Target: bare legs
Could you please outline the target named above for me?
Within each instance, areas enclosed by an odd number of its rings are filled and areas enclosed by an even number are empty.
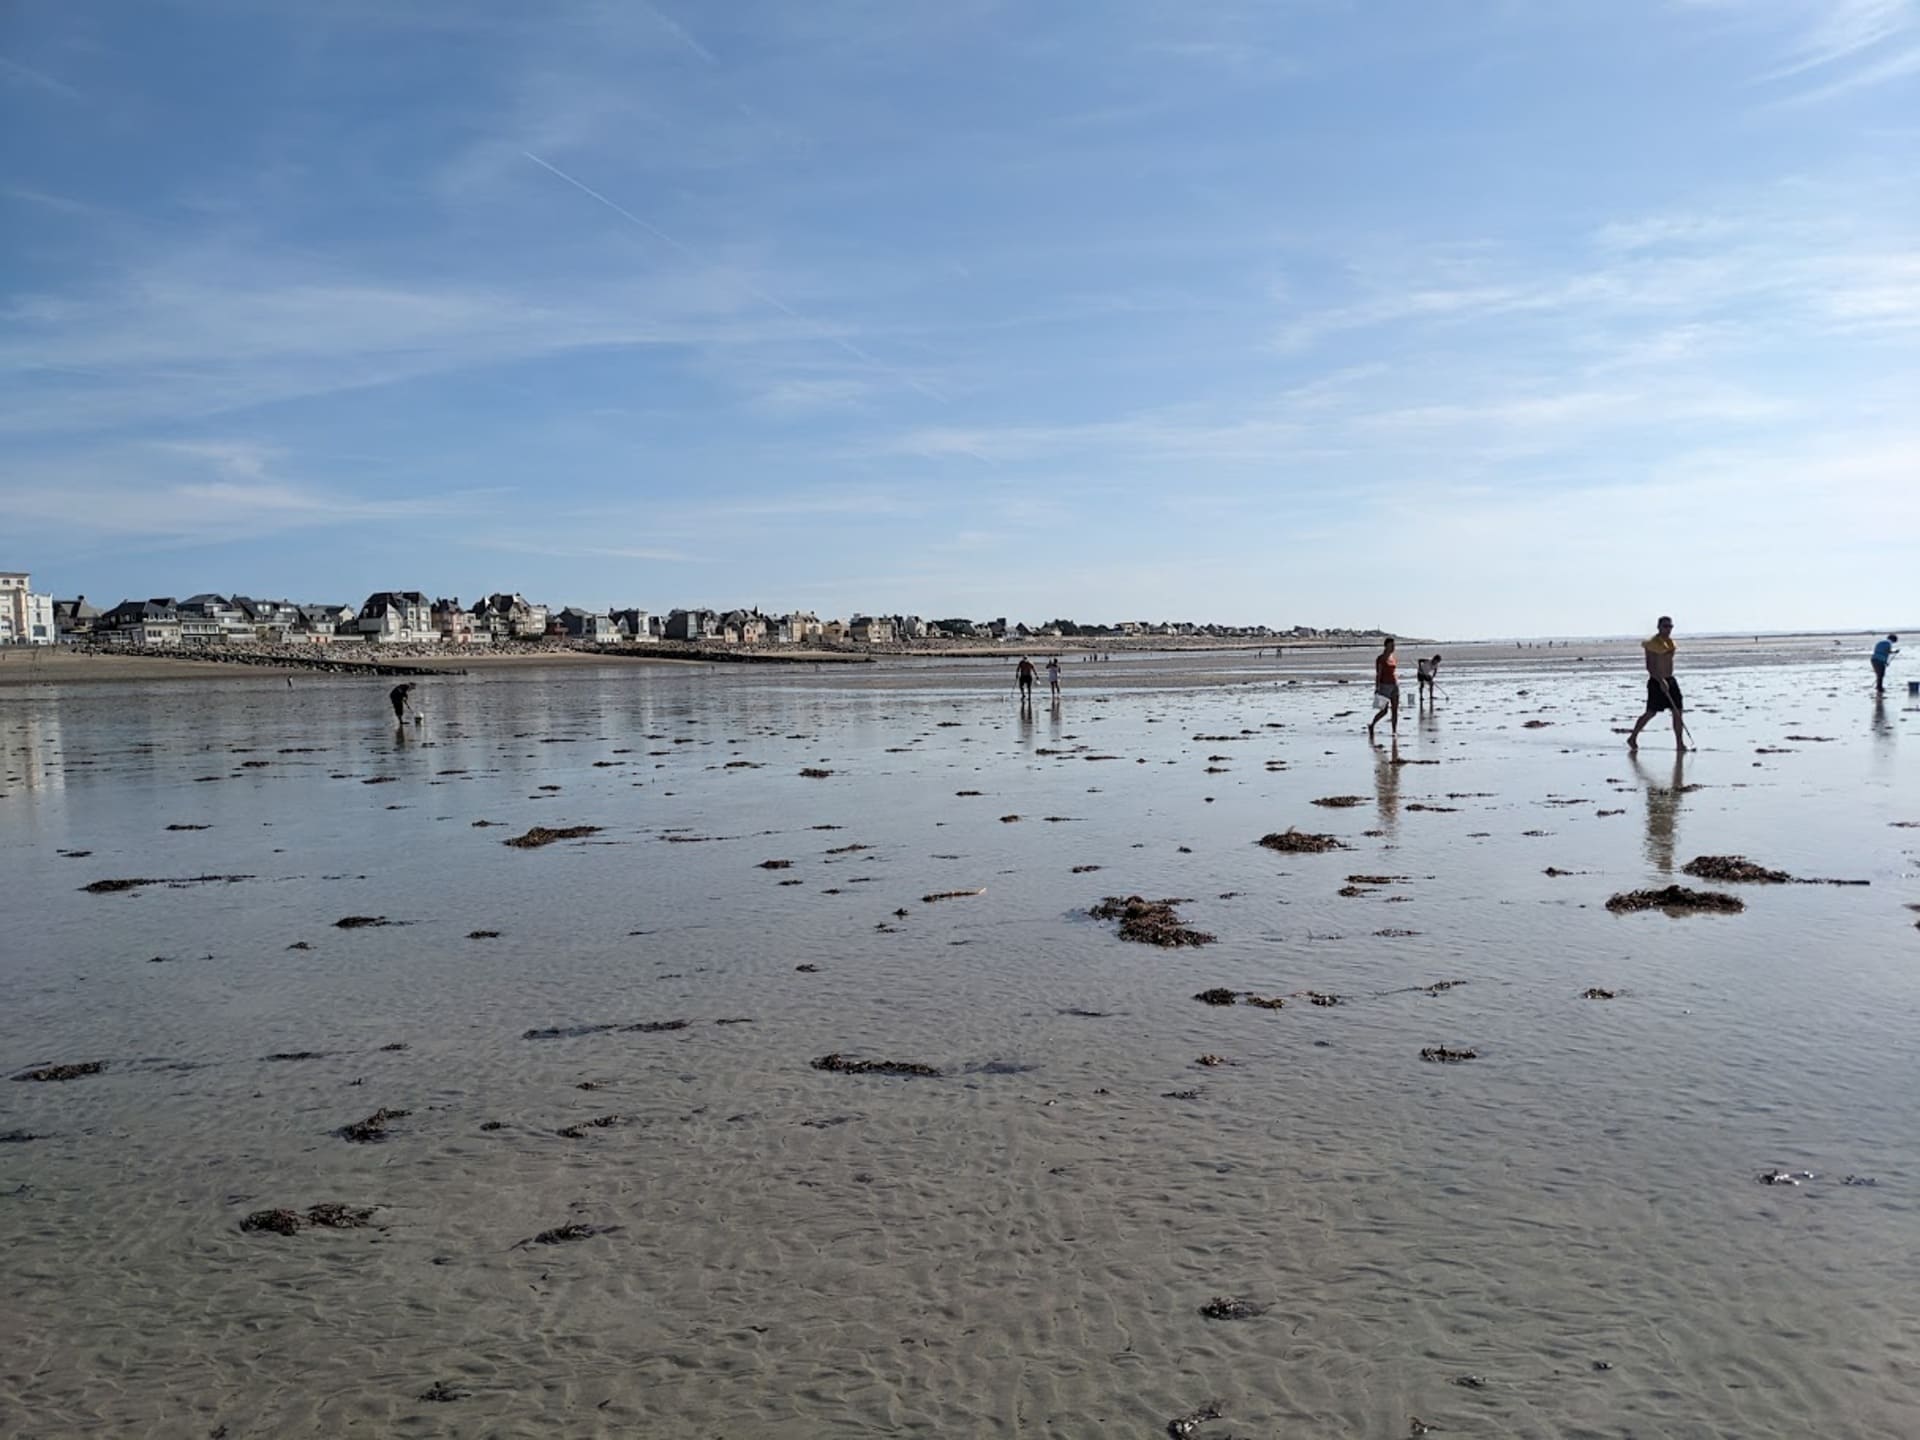
[[[1637,751],[1639,735],[1644,727],[1660,712],[1649,709],[1637,720],[1629,734],[1627,744],[1629,751]],[[1667,707],[1671,717],[1677,751],[1685,751],[1682,713],[1678,707]]]
[[[1376,696],[1376,701],[1380,702],[1367,731],[1370,743],[1376,743],[1375,732],[1380,719],[1390,713],[1391,717],[1390,727],[1392,735],[1397,738],[1398,729],[1399,701],[1397,694],[1385,697]]]

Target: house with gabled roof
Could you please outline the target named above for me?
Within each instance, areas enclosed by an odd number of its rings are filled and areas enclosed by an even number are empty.
[[[706,609],[674,609],[668,614],[664,638],[671,640],[690,641],[701,641],[713,639],[718,633],[720,618],[716,612]]]
[[[359,638],[377,643],[434,643],[440,638],[432,623],[431,601],[420,591],[374,592],[362,606],[353,627]]]
[[[619,632],[613,617],[609,614],[584,610],[578,607],[565,607],[559,612],[557,620],[566,637],[573,640],[597,644],[612,644],[619,639]]]
[[[657,638],[654,626],[655,617],[650,616],[646,610],[634,608],[613,609],[610,616],[621,638],[628,641],[647,642]]]
[[[105,612],[96,624],[95,637],[110,644],[132,646],[178,648],[181,644],[181,626],[178,612],[170,598],[161,597],[142,600],[127,600]]]

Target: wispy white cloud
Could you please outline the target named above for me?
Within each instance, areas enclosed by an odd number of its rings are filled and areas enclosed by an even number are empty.
[[[807,338],[799,326],[781,316],[749,315],[746,296],[709,295],[661,280],[619,279],[584,295],[574,286],[556,294],[449,282],[399,283],[276,265],[265,267],[210,255],[184,257],[102,290],[18,295],[0,305],[0,379],[24,400],[0,414],[0,432],[42,434],[229,413],[257,406],[593,349],[675,347],[690,350],[777,345]]]
[[[1920,0],[1700,0],[1676,0],[1680,8],[1723,12],[1754,26],[1786,30],[1779,44],[1779,58],[1756,77],[1757,83],[1782,91],[1778,103],[1791,107],[1814,105],[1920,73]]]
[[[1818,0],[1812,7],[1817,16],[1798,38],[1789,58],[1767,78],[1785,78],[1855,59],[1884,46],[1889,41],[1909,34],[1920,22],[1920,7],[1911,0]]]
[[[4,56],[0,56],[0,81],[37,93],[75,102],[84,101],[85,97],[80,90],[40,70]]]
[[[61,533],[107,535],[160,543],[213,543],[263,537],[290,531],[437,519],[456,515],[475,504],[475,493],[401,496],[368,495],[342,486],[337,480],[317,482],[298,477],[280,448],[234,438],[133,445],[11,464],[8,509],[14,523],[30,535],[55,526]]]

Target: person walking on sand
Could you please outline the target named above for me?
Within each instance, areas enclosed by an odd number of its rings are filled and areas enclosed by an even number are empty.
[[[1666,615],[1658,619],[1656,634],[1642,642],[1647,676],[1646,708],[1629,733],[1627,744],[1630,751],[1637,751],[1640,732],[1659,712],[1668,711],[1671,715],[1677,751],[1685,751],[1683,723],[1683,697],[1673,673],[1676,646],[1672,636],[1673,620]]]
[[[1028,657],[1022,656],[1016,668],[1016,678],[1022,706],[1031,705],[1032,691],[1036,675],[1035,668]]]
[[[1370,744],[1375,742],[1375,732],[1380,718],[1391,711],[1391,732],[1397,738],[1400,696],[1394,638],[1389,636],[1384,638],[1383,649],[1375,660],[1374,698],[1376,709],[1367,731]]]
[[[1050,687],[1050,697],[1052,701],[1057,702],[1061,699],[1061,667],[1058,655],[1050,658],[1046,666],[1046,671]]]
[[[410,693],[414,686],[411,682],[396,685],[390,692],[389,698],[396,717],[396,725],[404,725],[410,701]]]
[[[1894,648],[1900,638],[1895,634],[1889,634],[1875,645],[1872,653],[1871,664],[1875,677],[1876,695],[1885,695],[1885,678],[1892,654],[1897,653]]]
[[[1433,691],[1442,657],[1438,653],[1430,658],[1417,658],[1417,700],[1431,700]]]

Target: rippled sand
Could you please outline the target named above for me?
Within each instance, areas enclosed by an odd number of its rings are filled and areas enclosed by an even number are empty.
[[[615,665],[425,682],[426,724],[396,738],[380,683],[263,679],[13,691],[0,698],[0,836],[7,858],[0,1048],[4,1069],[103,1060],[101,1074],[1,1086],[0,1164],[0,1432],[9,1435],[1149,1435],[1211,1401],[1224,1412],[1195,1436],[1468,1434],[1506,1436],[1909,1436],[1920,1432],[1920,1089],[1911,1060],[1920,1002],[1920,787],[1911,758],[1920,709],[1870,700],[1863,661],[1804,646],[1684,670],[1700,754],[1620,747],[1641,693],[1631,657],[1482,653],[1389,752],[1364,745],[1365,668],[1213,657],[1066,665],[1066,705],[1022,720],[995,665],[950,663],[817,676]],[[1858,886],[1742,886],[1743,915],[1608,914],[1610,894],[1672,881],[1693,855],[1730,853]],[[1171,898],[1217,944],[1179,951],[1124,944],[1086,908],[1128,893]],[[243,1233],[248,1213],[334,1201],[375,1208],[372,1228]],[[830,1053],[938,1066],[935,1079],[825,1073],[809,1062]],[[1339,835],[1347,851],[1280,856],[1254,842],[1289,825]],[[587,838],[524,851],[500,843],[532,826],[601,826]],[[1294,998],[1281,1010],[1196,1003],[1212,986]],[[368,1145],[334,1133],[384,1108],[410,1111]],[[246,878],[85,894],[95,880]],[[1218,1295],[1266,1308],[1237,1321],[1199,1314]],[[569,1243],[521,1244],[568,1223],[605,1229]],[[1472,1063],[1422,1063],[1426,1046],[1475,1050]]]

